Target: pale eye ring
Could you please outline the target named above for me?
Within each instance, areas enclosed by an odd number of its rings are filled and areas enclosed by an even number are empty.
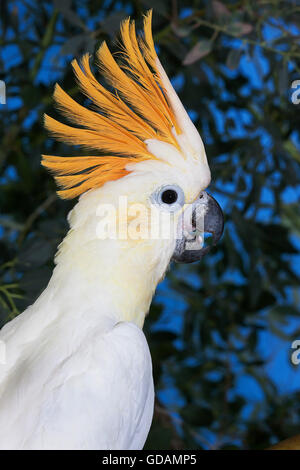
[[[168,185],[161,187],[156,191],[152,195],[151,199],[155,204],[160,206],[166,210],[174,212],[180,209],[184,205],[185,199],[183,190],[179,186],[174,184],[175,185]]]

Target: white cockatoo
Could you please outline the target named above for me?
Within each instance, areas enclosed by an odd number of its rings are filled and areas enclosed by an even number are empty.
[[[147,437],[153,416],[154,394],[150,352],[142,328],[157,284],[164,276],[170,261],[191,262],[199,259],[208,249],[204,247],[198,224],[202,220],[202,231],[211,232],[214,244],[220,237],[223,229],[222,212],[215,200],[205,191],[210,182],[210,172],[202,140],[175,92],[156,54],[151,33],[151,11],[144,17],[144,33],[137,38],[134,22],[127,18],[121,25],[119,63],[115,59],[104,42],[97,53],[98,65],[103,76],[114,91],[109,91],[97,81],[90,68],[88,55],[83,56],[80,65],[75,59],[72,64],[80,89],[93,105],[91,110],[77,103],[56,84],[54,96],[58,108],[74,126],[65,125],[46,115],[44,123],[53,136],[65,142],[94,150],[94,156],[63,157],[43,156],[42,164],[54,173],[62,198],[80,197],[68,218],[70,228],[57,252],[53,274],[47,287],[33,305],[3,327],[0,333],[1,344],[5,346],[5,363],[0,365],[0,449],[142,449]]]

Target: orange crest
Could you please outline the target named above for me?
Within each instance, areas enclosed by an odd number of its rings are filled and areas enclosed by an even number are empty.
[[[91,189],[102,186],[105,182],[119,179],[128,173],[126,166],[130,163],[156,158],[147,150],[145,140],[154,138],[178,146],[172,131],[173,126],[180,134],[175,117],[164,90],[156,65],[156,55],[151,30],[152,10],[144,18],[144,36],[137,38],[134,21],[127,19],[121,24],[120,54],[122,62],[118,65],[104,41],[97,53],[97,64],[107,83],[116,90],[112,94],[97,81],[90,68],[88,54],[84,55],[79,66],[75,59],[72,64],[81,91],[96,106],[96,111],[85,108],[75,101],[56,84],[54,96],[58,108],[75,127],[63,124],[45,114],[45,127],[56,138],[66,143],[103,151],[107,155],[93,156],[65,157],[43,155],[42,165],[54,173],[56,181],[62,190],[57,193],[63,198],[71,199]]]

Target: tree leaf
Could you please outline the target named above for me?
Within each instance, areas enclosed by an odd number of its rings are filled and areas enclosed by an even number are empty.
[[[246,35],[252,32],[253,28],[254,27],[250,24],[248,23],[238,22],[239,21],[231,23],[228,27],[228,31],[237,36],[241,36]]]
[[[189,36],[191,32],[191,28],[190,28],[187,26],[183,26],[176,24],[178,23],[171,22],[171,27],[173,31],[177,36],[181,38]]]
[[[183,61],[183,65],[190,65],[194,63],[202,58],[206,56],[211,52],[212,48],[212,42],[209,40],[204,39],[199,41],[198,41],[185,57]]]
[[[289,152],[289,153],[296,161],[300,162],[300,152],[299,150],[292,141],[293,140],[288,140],[284,142],[283,146],[285,150]]]
[[[101,20],[101,26],[104,31],[112,37],[114,37],[120,26],[120,23],[127,15],[125,11],[116,11],[107,16],[102,22]]]
[[[65,42],[61,48],[60,53],[62,55],[69,55],[76,56],[86,44],[88,37],[86,33],[81,33],[83,34],[76,35],[72,37]]]
[[[78,14],[69,7],[69,1],[67,5],[65,2],[61,2],[57,1],[56,3],[56,7],[62,14],[69,23],[82,29],[86,31],[89,29],[85,23],[82,20]]]
[[[226,66],[231,70],[235,70],[239,65],[242,54],[242,50],[240,49],[231,49],[229,52],[229,53],[226,60]]]
[[[230,11],[222,2],[217,0],[213,0],[212,2],[212,6],[213,12],[214,12],[216,17],[220,22],[224,23],[228,22],[231,16],[231,12]]]

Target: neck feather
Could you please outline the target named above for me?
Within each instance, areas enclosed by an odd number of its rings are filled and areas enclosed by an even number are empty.
[[[89,224],[72,227],[60,246],[56,259],[56,264],[50,284],[56,288],[56,303],[61,301],[64,307],[74,310],[92,310],[96,315],[112,317],[116,321],[131,321],[142,327],[158,282],[163,278],[171,257],[171,248],[166,241],[135,240],[134,243],[125,241],[113,240],[100,240],[92,236],[93,230]]]

